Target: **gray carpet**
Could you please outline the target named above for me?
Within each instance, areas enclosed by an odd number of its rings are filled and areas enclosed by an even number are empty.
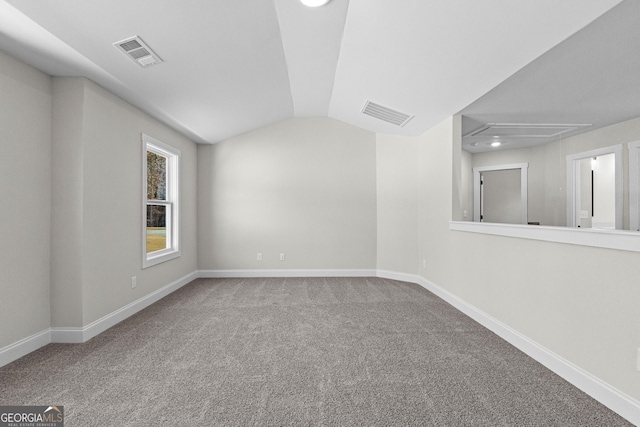
[[[67,426],[249,426],[253,425],[462,426],[622,426],[630,424],[418,285],[377,278],[273,278],[265,279],[199,279],[84,344],[52,344],[0,369],[0,405],[64,405]]]

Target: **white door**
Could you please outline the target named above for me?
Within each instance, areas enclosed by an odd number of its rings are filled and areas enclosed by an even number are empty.
[[[481,222],[504,223],[517,224],[522,223],[522,218],[521,169],[506,169],[504,170],[497,170],[483,171],[481,174],[481,190],[480,194],[481,214]]]
[[[615,198],[616,194],[615,171],[615,154],[609,154],[607,155],[598,156],[593,159],[591,172],[593,185],[592,192],[593,205],[592,212],[592,228],[602,228],[615,229],[616,213],[615,211],[616,207]]]

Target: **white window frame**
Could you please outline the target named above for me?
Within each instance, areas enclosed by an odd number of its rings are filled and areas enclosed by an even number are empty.
[[[179,257],[180,253],[179,188],[179,175],[180,151],[146,134],[142,134],[142,230],[142,269]],[[154,201],[153,204],[161,204],[167,206],[167,232],[168,248],[161,250],[147,253],[147,206],[150,202],[147,198],[147,151],[151,151],[167,158],[166,183],[166,201]]]

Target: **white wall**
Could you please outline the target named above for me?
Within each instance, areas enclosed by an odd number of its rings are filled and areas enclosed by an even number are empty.
[[[198,265],[201,270],[239,269],[243,270],[282,269],[374,269],[376,265],[376,144],[375,134],[329,118],[300,118],[287,120],[211,146],[198,146]],[[286,261],[279,261],[279,253],[285,253]],[[257,261],[257,252],[263,253],[263,261]]]
[[[189,277],[197,271],[196,192],[196,144],[84,78],[50,77],[0,51],[0,197],[3,201],[0,217],[0,293],[0,363],[5,363],[50,341],[52,328],[76,331],[179,279]],[[140,137],[143,132],[181,150],[181,257],[142,271],[142,145]],[[137,289],[131,289],[131,276],[137,276]]]
[[[418,225],[417,199],[418,173],[418,158],[416,154],[419,139],[415,139],[378,134],[376,143],[377,151],[377,269],[382,270],[418,274],[420,262],[417,256],[418,250],[418,236],[416,232]]]
[[[55,95],[54,104],[53,170],[54,214],[52,218],[54,230],[52,276],[52,327],[82,327],[176,280],[197,270],[196,195],[196,145],[85,78],[54,78]],[[141,133],[145,133],[181,151],[180,179],[181,257],[143,270],[142,265],[142,156]],[[137,276],[137,289],[131,289],[131,276]]]
[[[460,212],[454,211],[454,219],[461,221],[473,221],[473,177],[472,154],[465,151],[461,151],[460,156],[460,165],[461,169],[459,172],[454,169],[454,178],[460,175],[460,183],[455,187],[459,188]]]
[[[426,260],[428,268],[420,270],[423,277],[592,375],[635,399],[640,401],[640,374],[636,368],[637,349],[640,345],[640,311],[636,305],[640,298],[638,253],[454,231],[448,230],[452,212],[452,194],[456,194],[453,159],[460,156],[460,139],[455,137],[457,121],[452,117],[420,137],[418,152],[420,161],[418,194],[420,222],[419,227],[420,242],[419,257]],[[413,167],[414,162],[407,162],[404,167]]]
[[[453,195],[461,192],[454,190],[453,156],[454,152],[451,147],[451,141],[453,137],[454,123],[459,123],[459,119],[449,118],[420,137],[416,156],[419,160],[419,180],[417,193],[419,222],[417,231],[419,236],[419,258],[423,261],[421,275],[437,284],[449,282],[452,272],[443,270],[442,265],[450,264],[454,258],[463,264],[456,266],[457,271],[464,267],[465,260],[449,239],[448,224],[452,217],[455,210],[453,201],[460,199]]]
[[[197,216],[196,181],[197,153],[196,144],[91,82],[85,79],[84,140],[84,247],[84,287],[83,292],[84,324],[89,323],[169,283],[197,270]],[[142,270],[142,222],[141,218],[142,176],[142,144],[140,139],[143,132],[181,151],[179,170],[180,208],[180,257]],[[137,275],[137,289],[131,289],[131,278]],[[103,242],[96,246],[95,241]]]
[[[40,332],[48,328],[50,315],[49,302],[50,233],[51,192],[50,188],[51,172],[51,111],[52,93],[50,77],[0,52],[0,198],[2,206],[0,213],[0,323],[0,348]]]
[[[83,166],[83,131],[82,127],[84,87],[77,78],[55,78],[53,82],[53,117],[52,150],[52,177],[51,183],[52,197],[52,211],[51,222],[52,226],[51,249],[51,325],[56,326],[81,326],[83,322],[82,295],[82,278],[83,188],[84,171]]]

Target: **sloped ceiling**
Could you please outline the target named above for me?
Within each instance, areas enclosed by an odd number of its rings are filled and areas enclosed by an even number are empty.
[[[376,132],[417,136],[468,105],[615,6],[621,0],[422,0],[334,0],[321,8],[307,8],[295,0],[178,1],[172,0],[46,0],[0,0],[0,48],[52,75],[81,75],[89,78],[200,143],[213,143],[290,117],[327,116]],[[165,61],[149,68],[140,68],[112,44],[137,34]],[[392,125],[361,113],[366,100],[415,116],[404,128]]]
[[[640,0],[625,1],[523,68],[461,111],[463,118],[463,149],[473,153],[494,150],[489,144],[496,139],[490,131],[473,136],[488,123],[535,124],[584,124],[589,125],[562,133],[563,138],[640,116]],[[549,142],[559,138],[521,137],[499,138],[503,143],[501,149],[527,147]],[[522,126],[518,126],[524,133],[530,133]]]

